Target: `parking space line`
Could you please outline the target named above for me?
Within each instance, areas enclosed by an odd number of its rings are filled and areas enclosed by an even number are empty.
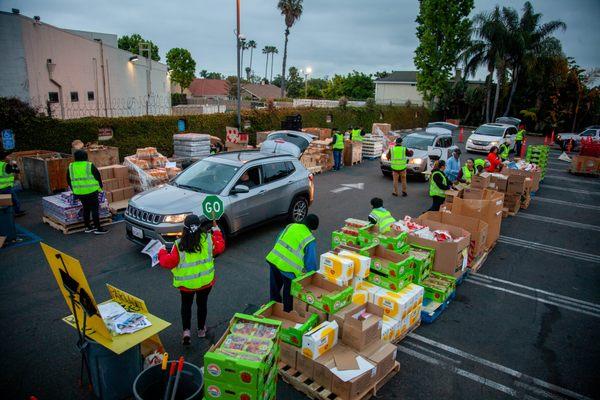
[[[600,195],[600,191],[590,191],[582,189],[570,188],[559,186],[549,185],[545,184],[544,183],[543,188],[558,190],[565,191],[573,193],[591,195]]]
[[[587,397],[573,391],[553,384],[520,372],[502,365],[474,355],[450,346],[422,336],[413,332],[408,334],[408,337],[437,348],[441,349],[450,353],[478,363],[506,374],[522,381],[528,384],[532,384],[545,389],[550,390],[575,399],[586,400],[592,400]]]
[[[554,179],[564,181],[579,183],[584,183],[587,185],[600,186],[600,182],[591,182],[590,179],[582,178],[573,178],[561,176],[553,175],[546,175],[545,179],[549,179],[553,180]]]
[[[455,364],[460,364],[461,362],[462,361],[458,360],[448,357],[435,351],[422,346],[412,342],[406,341],[403,343],[423,352],[425,352],[433,355]]]
[[[500,235],[498,242],[541,251],[564,256],[594,263],[600,263],[600,255],[571,250],[548,245],[536,242]]]
[[[570,202],[568,201],[549,198],[537,195],[536,195],[535,199],[536,203],[537,201],[556,204],[579,208],[592,210],[596,210],[600,211],[600,206],[591,205],[587,204]]]
[[[546,222],[580,229],[596,231],[600,231],[600,226],[588,224],[581,223],[560,219],[553,218],[534,214],[524,213],[522,211],[515,215],[515,217],[538,221],[541,222]]]

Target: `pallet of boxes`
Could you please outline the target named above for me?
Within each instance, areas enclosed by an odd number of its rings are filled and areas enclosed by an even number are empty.
[[[359,141],[346,140],[345,142],[343,156],[343,161],[345,166],[351,166],[362,162],[363,142]]]
[[[83,216],[83,207],[81,203],[72,192],[68,191],[59,194],[43,197],[42,202],[43,214],[42,221],[53,228],[58,230],[65,234],[70,234],[83,231],[85,228]],[[100,225],[103,226],[110,224],[112,221],[108,203],[105,192],[98,192]]]
[[[313,140],[300,158],[301,163],[312,173],[315,174],[331,170],[333,167],[333,155],[331,143],[331,139],[327,139],[323,140]]]
[[[102,178],[104,192],[112,214],[115,214],[126,209],[129,199],[134,196],[135,193],[134,188],[129,179],[129,171],[127,167],[123,165],[116,164],[98,168]]]
[[[174,152],[172,160],[181,164],[189,164],[209,156],[211,151],[211,136],[207,134],[191,133],[182,133],[173,135],[173,146]]]
[[[138,193],[160,185],[164,184],[179,173],[181,169],[175,166],[167,166],[168,160],[153,147],[138,148],[135,155],[125,157],[124,164],[127,168],[129,173],[129,180],[132,184],[135,192]]]

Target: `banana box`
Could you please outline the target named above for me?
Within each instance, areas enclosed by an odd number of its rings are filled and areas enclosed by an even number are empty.
[[[401,325],[400,321],[394,319],[385,315],[383,317],[382,331],[381,338],[387,341],[391,341],[395,339],[400,331]]]
[[[319,271],[322,275],[333,278],[348,281],[354,277],[354,263],[351,259],[339,256],[331,252],[328,252],[321,255],[320,260],[320,267]]]
[[[365,278],[370,274],[370,268],[371,260],[369,257],[358,254],[358,253],[346,250],[342,250],[337,254],[340,256],[352,260],[354,265],[354,277]]]
[[[368,302],[369,300],[370,293],[368,291],[364,290],[356,290],[353,292],[352,299],[352,303],[359,305],[362,305]]]
[[[325,321],[303,335],[302,342],[302,354],[311,359],[314,360],[328,351],[338,342],[338,325],[336,321]]]
[[[345,279],[340,278],[336,278],[330,275],[327,275],[323,274],[319,269],[319,274],[324,277],[327,281],[335,284],[339,286],[348,286],[350,285],[350,281]]]
[[[332,244],[331,248],[334,249],[342,245],[351,245],[356,246],[359,244],[358,237],[345,233],[341,231],[332,231]]]
[[[353,282],[354,292],[363,292],[363,291],[368,293],[367,299],[366,301],[370,302],[375,303],[374,299],[374,295],[382,289],[382,288],[374,284],[367,281],[362,280],[359,278],[355,278]]]
[[[384,289],[382,289],[374,295],[375,304],[383,308],[386,315],[399,321],[402,321],[410,312],[414,308],[419,296],[419,289],[417,289],[418,285],[410,284],[399,292],[394,292]]]

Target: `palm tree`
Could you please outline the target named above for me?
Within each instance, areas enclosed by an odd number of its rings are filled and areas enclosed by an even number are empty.
[[[271,67],[270,80],[272,83],[273,77],[273,69],[274,61],[273,63],[274,54],[278,54],[278,49],[274,46],[270,46],[271,60]],[[282,87],[284,87],[284,86],[283,82],[284,82],[282,79]],[[283,95],[282,96],[283,98]]]
[[[507,46],[507,57],[511,70],[511,88],[509,98],[504,112],[504,116],[508,115],[514,94],[517,88],[519,74],[524,66],[531,64],[533,58],[542,57],[552,57],[560,54],[562,51],[560,43],[555,37],[551,36],[557,29],[566,30],[566,24],[559,20],[551,21],[542,25],[539,25],[542,14],[534,12],[532,4],[528,1],[523,5],[523,12],[520,18],[517,12],[511,8],[504,7],[502,11],[502,19],[509,33],[506,38]]]
[[[250,63],[249,67],[250,69],[250,73],[246,74],[248,75],[247,78],[249,81],[252,70],[252,66],[253,50],[257,47],[257,43],[253,40],[249,40],[247,44],[247,48],[250,49]]]
[[[279,0],[277,7],[285,18],[285,24],[286,26],[285,33],[284,52],[282,66],[281,97],[284,98],[285,86],[285,77],[287,58],[288,37],[290,32],[290,29],[301,16],[303,9],[302,5],[303,1],[301,0]]]
[[[266,46],[262,49],[262,53],[265,54],[266,54],[266,58],[265,75],[265,80],[267,80],[268,74],[267,76],[268,70],[268,64],[269,60],[270,48],[272,46]]]

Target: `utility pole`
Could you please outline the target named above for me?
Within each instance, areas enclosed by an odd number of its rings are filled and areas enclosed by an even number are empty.
[[[305,80],[305,98],[309,97],[307,95],[308,80],[308,77],[311,73],[312,72],[312,68],[311,67],[307,67],[304,72]]]
[[[237,19],[236,36],[237,58],[237,120],[238,128],[241,132],[242,129],[241,122],[241,76],[240,53],[241,48],[240,15],[240,0],[236,0],[236,9]]]
[[[146,51],[146,78],[147,88],[146,109],[146,115],[149,115],[149,103],[151,95],[151,47],[150,43],[144,42],[139,42],[139,55],[143,57],[143,52]]]

